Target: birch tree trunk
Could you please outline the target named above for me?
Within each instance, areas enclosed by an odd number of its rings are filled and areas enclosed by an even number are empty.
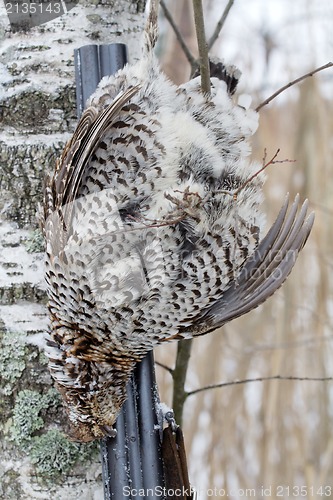
[[[43,245],[36,218],[37,206],[41,200],[43,179],[46,171],[54,168],[56,158],[73,131],[77,120],[76,115],[73,50],[81,46],[94,43],[103,44],[121,41],[128,44],[131,61],[139,56],[141,34],[143,23],[144,0],[92,0],[82,2],[62,16],[25,32],[11,30],[4,8],[0,5],[0,121],[1,125],[0,148],[0,424],[0,498],[15,499],[99,500],[103,498],[98,447],[94,445],[79,445],[68,441],[62,433],[66,419],[56,392],[52,387],[42,346],[44,334],[48,327],[45,290],[43,279]]]

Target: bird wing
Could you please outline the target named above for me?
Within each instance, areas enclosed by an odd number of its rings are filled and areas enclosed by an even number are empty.
[[[56,170],[54,176],[47,178],[44,193],[44,217],[45,233],[48,234],[48,225],[55,231],[55,225],[52,221],[52,216],[57,212],[56,220],[62,221],[62,228],[58,228],[58,231],[63,232],[70,224],[72,209],[72,203],[76,198],[88,161],[93,153],[106,130],[110,127],[121,109],[138,91],[141,86],[133,86],[117,96],[112,103],[101,112],[92,107],[87,108],[83,114],[71,139],[66,145],[62,154],[57,163]],[[49,218],[50,224],[46,224]]]
[[[280,287],[289,275],[296,261],[298,255],[307,240],[314,222],[314,214],[312,213],[307,217],[308,202],[306,199],[298,213],[299,196],[297,195],[288,213],[289,198],[288,196],[280,211],[276,220],[265,237],[258,246],[256,250],[246,261],[239,275],[217,301],[203,312],[194,324],[193,336],[199,336],[222,326],[226,323],[250,311],[260,305]]]
[[[128,89],[116,97],[113,102],[100,113],[93,107],[89,107],[83,114],[71,139],[67,144],[57,166],[56,173],[53,179],[53,189],[57,208],[75,200],[80,184],[85,167],[87,163],[106,130],[110,127],[121,109],[138,91],[141,86],[133,86]]]

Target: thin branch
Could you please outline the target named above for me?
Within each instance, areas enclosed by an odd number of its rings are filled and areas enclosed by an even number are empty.
[[[307,78],[312,76],[318,72],[329,68],[333,66],[333,62],[330,62],[318,68],[292,81],[282,87],[261,103],[259,104],[255,110],[258,112],[261,108],[270,103],[273,99],[286,90],[292,86],[298,83]]]
[[[274,376],[262,377],[245,379],[222,383],[209,385],[192,391],[187,392],[187,397],[194,395],[207,390],[220,388],[229,386],[236,385],[244,384],[252,382],[260,382],[274,380],[281,380],[288,381],[292,380],[301,381],[316,381],[320,382],[333,381],[333,377],[306,377],[288,376],[284,376],[276,375]]]
[[[267,162],[267,152],[265,148],[264,150],[263,165],[261,169],[260,169],[247,179],[238,189],[233,192],[233,195],[234,199],[237,199],[237,196],[241,190],[243,190],[246,185],[248,184],[269,166],[272,165],[279,163],[292,163],[296,161],[294,160],[285,159],[283,160],[278,160],[276,159],[280,151],[280,149],[278,149],[272,158],[272,159]]]
[[[281,149],[278,149],[271,159],[271,160],[267,161],[267,152],[265,148],[264,151],[263,164],[262,168],[257,171],[251,176],[240,186],[235,190],[231,191],[227,190],[220,190],[214,191],[214,194],[218,193],[225,194],[232,196],[234,200],[237,200],[237,197],[240,191],[242,190],[256,177],[269,166],[279,163],[292,163],[296,160],[283,159],[285,160],[278,160],[276,159]]]
[[[160,4],[163,10],[164,14],[166,18],[170,24],[182,49],[184,53],[192,68],[196,67],[198,63],[196,59],[190,51],[183,38],[170,12],[166,6],[164,0],[160,0]]]
[[[205,34],[204,17],[203,13],[202,0],[192,0],[193,2],[194,17],[199,54],[199,58],[201,81],[201,89],[204,94],[209,95],[210,93],[210,73],[208,51],[208,47],[206,38]]]
[[[155,364],[160,367],[166,370],[167,371],[173,376],[174,371],[175,370],[170,367],[160,362],[155,360]]]
[[[185,384],[187,371],[191,352],[191,348],[193,339],[189,340],[183,340],[178,343],[176,362],[175,367],[173,371],[173,396],[172,407],[174,412],[174,416],[176,421],[179,426],[182,426],[182,421],[183,409],[185,401],[187,397],[187,393],[184,388]]]
[[[222,29],[230,11],[234,3],[234,0],[229,0],[228,4],[227,4],[223,13],[221,17],[216,26],[215,30],[208,43],[208,50],[211,50],[212,47],[216,41],[219,36]]]

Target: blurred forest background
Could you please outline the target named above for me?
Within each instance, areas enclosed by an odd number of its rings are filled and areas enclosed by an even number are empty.
[[[333,141],[333,73],[330,69],[291,88],[261,110],[259,128],[253,140],[253,158],[261,162],[265,148],[270,159],[280,147],[279,159],[290,159],[296,162],[269,166],[265,188],[267,227],[272,223],[288,191],[292,197],[299,191],[302,199],[309,198],[311,207],[316,213],[315,225],[309,240],[286,284],[267,303],[248,315],[207,336],[194,341],[186,384],[188,392],[209,384],[272,376],[310,378],[333,377],[333,348],[332,339],[333,317],[332,298],[333,198],[332,163]],[[199,491],[214,487],[227,489],[272,487],[272,499],[278,485],[308,487],[307,498],[333,497],[333,381],[287,380],[271,380],[260,382],[252,382],[205,391],[189,397],[185,404],[183,428],[186,440],[190,475],[193,484]],[[238,94],[243,92],[251,95],[254,107],[286,83],[328,62],[332,54],[333,42],[333,4],[324,0],[240,0],[236,0],[212,53],[242,70]],[[168,22],[162,20],[160,55],[165,72],[177,83],[187,80],[190,70]],[[195,53],[196,44],[188,0],[168,1],[168,5],[190,49]],[[209,38],[228,1],[206,0],[204,7],[206,15],[206,31]],[[161,399],[171,405],[172,398],[171,375],[160,366],[157,370]],[[167,366],[173,367],[177,345],[169,345],[156,350],[156,359]],[[320,490],[321,486],[332,486],[331,490]]]

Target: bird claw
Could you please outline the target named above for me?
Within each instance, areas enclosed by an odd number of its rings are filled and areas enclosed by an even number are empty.
[[[169,411],[165,413],[164,417],[166,421],[171,428],[172,432],[176,432],[179,426],[176,423],[173,411]]]
[[[109,426],[105,425],[101,426],[100,425],[101,430],[102,430],[106,437],[111,438],[115,438],[117,435],[117,430]]]

